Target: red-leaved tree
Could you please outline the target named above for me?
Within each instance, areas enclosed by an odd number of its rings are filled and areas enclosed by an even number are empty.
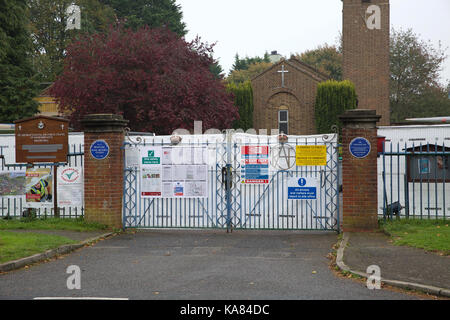
[[[181,128],[192,130],[195,120],[203,121],[203,129],[214,128],[219,129],[230,128],[234,120],[239,117],[237,107],[234,106],[232,94],[228,93],[222,81],[218,79],[210,72],[209,67],[214,62],[212,58],[212,46],[200,42],[199,38],[189,43],[166,28],[156,29],[143,28],[137,31],[115,27],[106,34],[97,34],[83,37],[68,47],[64,71],[51,88],[50,93],[59,100],[60,111],[70,114],[72,127],[80,129],[80,120],[85,114],[104,113],[120,114],[130,122],[129,126],[134,131],[145,131],[160,134],[171,134],[173,130]]]

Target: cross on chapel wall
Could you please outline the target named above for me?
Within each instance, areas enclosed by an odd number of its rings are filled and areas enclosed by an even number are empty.
[[[289,71],[285,69],[285,65],[283,64],[282,63],[281,70],[280,70],[276,72],[281,73],[281,88],[285,88],[285,73],[289,73]]]

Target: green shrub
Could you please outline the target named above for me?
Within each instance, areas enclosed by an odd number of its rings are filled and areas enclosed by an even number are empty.
[[[235,100],[234,104],[238,107],[240,119],[235,121],[233,125],[233,129],[241,129],[245,131],[249,129],[253,128],[253,111],[254,107],[253,102],[253,92],[252,87],[250,81],[246,81],[242,83],[236,83],[232,82],[227,85],[227,90],[235,95]]]
[[[321,83],[318,85],[315,105],[315,110],[316,128],[318,133],[329,133],[333,131],[332,127],[337,126],[339,130],[339,134],[342,127],[338,117],[347,110],[353,109],[357,109],[357,97],[354,84],[348,80],[342,81],[329,80]]]

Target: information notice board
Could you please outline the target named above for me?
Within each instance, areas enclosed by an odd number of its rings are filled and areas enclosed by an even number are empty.
[[[206,157],[207,147],[161,146],[149,146],[140,148],[141,184],[141,197],[146,198],[203,198],[207,197],[207,175],[208,167],[206,163]]]

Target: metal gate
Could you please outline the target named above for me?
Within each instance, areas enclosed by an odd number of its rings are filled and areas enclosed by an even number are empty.
[[[125,156],[123,212],[123,223],[126,228],[217,228],[229,230],[238,229],[309,230],[339,230],[339,176],[338,141],[337,134],[308,136],[265,136],[229,132],[222,135],[187,135],[179,137],[167,136],[139,137],[125,141]],[[186,197],[142,197],[143,170],[140,166],[142,159],[137,160],[142,149],[147,149],[151,146],[165,148],[188,148],[205,154],[207,169],[207,191],[203,197],[192,198]],[[264,183],[252,184],[243,183],[245,172],[243,149],[250,146],[267,147],[269,163],[268,178]],[[296,146],[326,146],[326,165],[316,166],[296,166]],[[288,198],[288,180],[313,178],[318,184],[315,200],[293,200]]]

